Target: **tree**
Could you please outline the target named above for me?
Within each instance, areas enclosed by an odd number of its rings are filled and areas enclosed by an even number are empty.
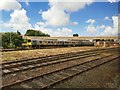
[[[16,48],[21,46],[23,42],[23,39],[21,35],[20,34],[11,32],[12,33],[8,32],[3,34],[2,35],[2,47],[5,48]],[[11,37],[10,38],[10,36],[11,36]]]
[[[15,45],[15,48],[20,47],[22,45],[23,41],[23,40],[22,36],[16,33],[13,33],[12,40],[13,45]]]
[[[76,36],[78,37],[80,35],[76,34],[73,34],[73,37]]]
[[[101,41],[101,39],[96,39],[96,43],[98,41]]]
[[[3,48],[8,48],[10,43],[10,33],[4,33],[6,34],[2,34],[2,44]]]
[[[0,32],[0,48],[2,48],[2,34]]]
[[[20,35],[22,34],[17,30],[17,34]]]
[[[39,31],[35,31],[34,34],[35,32],[35,36],[39,36],[40,35]]]
[[[35,36],[35,31],[33,30],[27,30],[25,34],[27,36]]]
[[[25,36],[41,36],[50,37],[50,35],[48,34],[46,34],[40,31],[36,30],[34,30],[30,29],[26,31]]]
[[[50,35],[48,34],[46,34],[46,37],[50,37]]]

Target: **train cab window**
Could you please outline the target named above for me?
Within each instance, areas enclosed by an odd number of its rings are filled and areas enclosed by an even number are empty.
[[[39,43],[42,43],[42,41],[39,41]]]
[[[28,41],[29,42],[31,42],[30,38]]]

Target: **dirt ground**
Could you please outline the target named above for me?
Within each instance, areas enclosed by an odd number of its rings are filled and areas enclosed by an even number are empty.
[[[2,52],[2,63],[12,61],[21,60],[25,59],[36,58],[46,56],[52,55],[61,54],[72,52],[75,52],[88,50],[102,48],[104,47],[94,47],[88,46],[90,47],[85,46],[87,47],[69,47],[61,48],[47,49],[42,49],[28,50],[18,51],[14,51]]]

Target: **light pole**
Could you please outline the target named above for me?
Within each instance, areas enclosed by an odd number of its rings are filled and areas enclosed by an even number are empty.
[[[10,33],[10,45],[12,45],[11,35],[12,31]],[[11,29],[13,28],[12,26]]]

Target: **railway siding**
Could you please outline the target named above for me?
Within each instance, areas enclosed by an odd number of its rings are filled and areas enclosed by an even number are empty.
[[[13,78],[15,79],[11,79],[9,82],[10,76],[10,75],[3,76],[3,85],[11,82],[17,82],[18,81],[27,79],[34,76],[34,77],[39,75],[43,75],[43,74],[52,72],[58,70],[66,68],[72,65],[76,65],[80,63],[82,63],[88,61],[92,59],[100,58],[100,56],[96,57],[92,56],[84,58],[83,57],[80,61],[80,59],[77,59],[73,61],[73,60],[66,62],[53,64],[44,66],[45,67],[41,67],[37,69],[36,68],[31,70],[25,71],[21,73],[22,72],[18,72],[16,76],[12,76],[12,75],[11,73],[11,78]]]

